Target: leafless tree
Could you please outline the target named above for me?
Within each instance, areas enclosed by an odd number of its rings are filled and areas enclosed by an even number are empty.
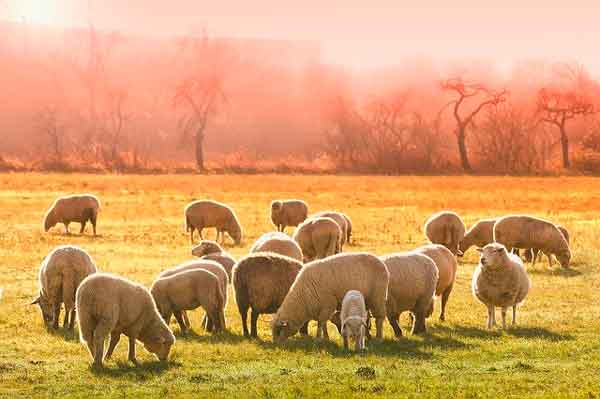
[[[49,152],[53,162],[58,163],[64,163],[64,153],[67,140],[67,124],[61,121],[60,114],[57,108],[50,105],[43,108],[37,115],[35,119],[36,125],[39,132],[44,137],[44,141],[49,144]]]
[[[457,125],[455,132],[458,146],[462,169],[468,173],[473,171],[468,155],[466,141],[467,130],[472,124],[474,119],[486,106],[495,105],[505,101],[508,93],[505,89],[498,91],[491,90],[484,85],[480,83],[467,82],[460,78],[452,78],[442,82],[441,86],[444,91],[452,92],[457,98],[449,103],[444,107],[452,106],[453,110],[453,115]],[[477,100],[474,106],[468,111],[463,114],[463,108],[468,106],[467,103],[471,100]]]

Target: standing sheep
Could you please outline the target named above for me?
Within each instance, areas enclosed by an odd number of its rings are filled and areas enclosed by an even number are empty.
[[[113,275],[102,273],[96,273],[87,277],[78,288],[76,296],[76,306],[79,317],[79,330],[81,342],[87,344],[90,353],[94,360],[93,365],[102,367],[104,351],[104,341],[110,334],[110,343],[106,355],[106,359],[110,358],[120,339],[120,334],[125,334],[129,339],[129,360],[136,365],[135,344],[136,340],[141,341],[148,351],[156,355],[161,361],[165,361],[175,340],[174,336],[159,314],[152,296],[145,287],[122,278]]]
[[[388,294],[386,306],[388,320],[394,331],[396,337],[402,336],[402,331],[398,323],[400,315],[406,311],[410,311],[414,317],[412,334],[422,334],[426,332],[426,318],[432,314],[434,297],[438,279],[438,269],[432,259],[427,256],[417,252],[405,252],[392,254],[381,257],[388,269],[390,274]]]
[[[441,296],[441,310],[439,318],[441,321],[445,321],[445,311],[447,303],[455,282],[457,270],[457,263],[456,259],[450,251],[442,245],[436,244],[431,244],[417,248],[416,252],[421,253],[432,259],[438,268],[438,280],[435,292],[435,296]]]
[[[274,313],[278,310],[296,277],[302,268],[302,264],[298,260],[272,253],[253,253],[240,260],[234,268],[233,279],[237,304],[241,317],[244,336],[257,337],[257,321],[260,314],[269,314]],[[248,309],[251,309],[251,329],[249,334],[247,326],[247,317]]]
[[[302,262],[303,258],[302,250],[297,242],[284,233],[278,232],[270,232],[262,235],[253,245],[250,250],[251,253],[260,252],[273,252],[282,255],[287,256]]]
[[[215,261],[221,265],[225,270],[228,276],[229,281],[231,283],[232,269],[236,262],[236,260],[217,243],[209,240],[202,240],[199,244],[192,249],[192,255],[202,259]]]
[[[360,291],[352,290],[347,292],[343,299],[340,313],[341,325],[341,332],[343,339],[344,348],[348,350],[348,344],[349,338],[355,339],[355,351],[359,351],[364,350],[365,344],[365,340],[367,329],[367,312],[364,298]]]
[[[530,288],[530,281],[522,262],[519,257],[513,254],[509,254],[507,250],[502,244],[494,243],[485,246],[481,251],[481,257],[472,279],[472,287],[473,295],[488,308],[488,321],[487,326],[489,330],[496,324],[495,317],[495,307],[501,307],[503,328],[506,328],[506,312],[508,307],[512,307],[513,314],[512,323],[516,324],[516,308],[526,297]]]
[[[310,320],[318,320],[317,337],[328,338],[326,323],[336,310],[340,308],[345,294],[351,290],[356,290],[363,294],[367,308],[376,319],[377,338],[381,340],[383,332],[382,328],[386,313],[386,301],[389,277],[389,273],[384,263],[375,256],[367,253],[345,253],[312,262],[304,266],[293,284],[271,323],[274,342],[281,342],[294,334]]]
[[[31,303],[40,305],[43,318],[47,326],[58,328],[61,306],[64,302],[65,307],[64,328],[73,329],[76,315],[75,301],[77,288],[87,276],[96,272],[96,267],[89,255],[83,250],[74,246],[59,246],[49,253],[43,261],[39,273],[40,295]]]
[[[47,212],[44,219],[44,230],[47,232],[58,223],[64,223],[66,234],[69,234],[69,224],[73,222],[81,224],[80,234],[83,234],[87,221],[91,221],[94,236],[96,236],[96,230],[97,218],[100,208],[100,202],[94,195],[88,194],[80,194],[76,195],[64,196],[55,200],[53,204]]]
[[[570,263],[571,255],[568,242],[561,231],[552,223],[535,217],[523,215],[510,215],[498,219],[494,226],[494,236],[495,242],[502,244],[510,251],[515,248],[536,248],[549,255],[555,255],[562,267],[568,268]]]
[[[186,231],[190,231],[190,240],[193,244],[193,239],[194,231],[198,230],[201,239],[203,239],[202,232],[204,228],[213,227],[217,228],[217,242],[220,234],[221,238],[221,242],[224,243],[225,239],[224,233],[227,232],[234,241],[236,245],[240,245],[242,238],[242,228],[235,213],[229,206],[215,201],[207,200],[199,200],[191,203],[186,206],[184,213]]]
[[[321,259],[339,253],[341,249],[340,246],[341,231],[337,223],[332,218],[310,218],[298,226],[294,233],[293,238],[299,245],[303,254],[304,262],[309,262],[316,259]]]
[[[447,211],[442,211],[431,216],[426,222],[424,228],[427,237],[433,244],[441,244],[448,248],[454,255],[463,255],[459,250],[459,244],[462,240],[465,234],[465,225],[461,218],[456,213]]]
[[[310,217],[311,219],[316,218],[330,218],[336,222],[339,227],[341,232],[340,239],[340,253],[343,249],[343,245],[346,243],[348,226],[347,219],[345,215],[339,212],[331,211],[323,211],[315,214]]]
[[[160,278],[154,281],[150,290],[160,314],[166,322],[173,314],[180,326],[182,333],[186,333],[188,328],[184,322],[182,312],[186,310],[193,310],[199,307],[203,308],[213,323],[213,332],[222,332],[225,328],[224,307],[225,301],[221,283],[216,275],[206,270],[196,269],[178,273],[168,277]]]
[[[276,200],[271,203],[271,219],[273,224],[279,232],[284,232],[287,226],[296,226],[303,222],[307,218],[308,212],[308,207],[306,203],[300,200],[291,199],[289,200]]]
[[[466,233],[460,243],[459,247],[459,251],[464,254],[471,246],[475,246],[481,248],[490,243],[494,242],[493,233],[493,228],[497,218],[492,218],[490,219],[482,219],[475,223]]]

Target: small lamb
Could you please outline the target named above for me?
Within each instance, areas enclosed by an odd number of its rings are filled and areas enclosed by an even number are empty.
[[[341,323],[341,333],[343,338],[344,348],[348,350],[348,344],[349,338],[355,339],[355,351],[362,351],[365,347],[365,340],[367,329],[367,312],[364,297],[358,290],[350,290],[345,295],[343,299],[340,313]]]

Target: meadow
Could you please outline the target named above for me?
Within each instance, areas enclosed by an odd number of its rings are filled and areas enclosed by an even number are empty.
[[[431,398],[600,398],[600,302],[597,297],[600,287],[600,179],[583,177],[418,177],[238,175],[201,176],[183,175],[143,176],[34,174],[1,174],[0,179],[0,287],[4,292],[0,302],[0,397],[161,397],[261,398],[366,397]],[[360,354],[344,351],[334,326],[330,325],[331,342],[295,337],[281,346],[271,343],[268,315],[259,320],[259,340],[244,340],[233,294],[227,308],[228,333],[212,336],[199,329],[201,310],[190,314],[195,331],[183,337],[175,323],[171,325],[177,338],[168,363],[163,365],[138,345],[139,368],[127,363],[127,346],[124,338],[103,371],[90,369],[90,356],[75,333],[45,330],[38,308],[27,304],[38,293],[37,273],[43,257],[58,244],[75,244],[87,250],[101,270],[116,273],[149,286],[159,271],[191,258],[189,238],[183,229],[183,208],[189,201],[202,198],[216,199],[234,206],[244,228],[243,247],[227,247],[236,258],[244,255],[257,237],[273,229],[268,216],[269,201],[278,198],[304,198],[312,212],[333,208],[347,213],[354,221],[354,242],[345,251],[367,251],[380,254],[411,249],[425,242],[422,225],[431,212],[449,208],[461,214],[468,226],[479,218],[514,213],[530,213],[566,226],[571,231],[573,258],[572,269],[548,268],[546,260],[529,269],[533,287],[519,315],[516,328],[485,330],[486,308],[474,299],[470,290],[471,276],[478,259],[473,248],[459,262],[458,280],[449,302],[446,322],[438,322],[439,304],[429,321],[429,333],[421,337],[407,335],[396,341],[386,321],[384,342],[369,342],[367,352]],[[42,217],[57,195],[87,191],[98,195],[103,205],[98,224],[98,237],[77,234],[79,225],[73,225],[68,237],[59,226],[47,233],[42,232]],[[407,331],[408,317],[403,315],[401,326]],[[214,229],[206,235],[214,239]]]

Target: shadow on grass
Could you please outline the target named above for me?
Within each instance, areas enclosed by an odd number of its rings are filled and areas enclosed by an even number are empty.
[[[60,327],[56,329],[50,327],[45,328],[49,334],[57,337],[61,337],[66,341],[68,342],[79,343],[79,335],[77,330],[76,329],[70,330],[66,328]]]
[[[509,326],[504,330],[500,327],[496,327],[492,330],[488,330],[483,328],[455,325],[452,326],[438,325],[431,328],[431,332],[439,332],[450,335],[454,334],[469,338],[488,339],[496,339],[505,333],[518,338],[537,338],[552,341],[563,341],[575,339],[570,335],[557,333],[541,327],[521,327],[517,326],[513,327]]]
[[[175,335],[177,340],[185,342],[195,342],[212,344],[225,343],[234,344],[238,344],[247,340],[241,335],[233,333],[229,331],[225,331],[220,333],[214,334],[207,333],[203,334],[199,334],[193,330],[190,330],[184,334],[180,332]]]
[[[111,367],[110,362],[108,364],[105,362],[104,367],[100,368],[90,366],[90,369],[93,374],[100,376],[104,376],[113,378],[132,377],[138,380],[144,380],[150,377],[161,374],[169,370],[181,367],[181,363],[173,360],[169,360],[165,362],[155,361],[140,362],[137,366],[130,362],[122,360],[116,360],[116,367]]]
[[[536,327],[523,327],[515,326],[517,327],[507,328],[506,333],[512,336],[522,338],[537,338],[555,342],[564,341],[569,341],[574,339],[573,335],[567,334],[563,334],[554,332],[544,328]]]
[[[529,267],[527,270],[528,274],[533,275],[543,275],[563,277],[569,278],[572,277],[576,277],[582,275],[583,273],[577,269],[571,268],[554,267],[552,268],[546,267],[542,267],[538,268],[537,266],[533,268]]]

